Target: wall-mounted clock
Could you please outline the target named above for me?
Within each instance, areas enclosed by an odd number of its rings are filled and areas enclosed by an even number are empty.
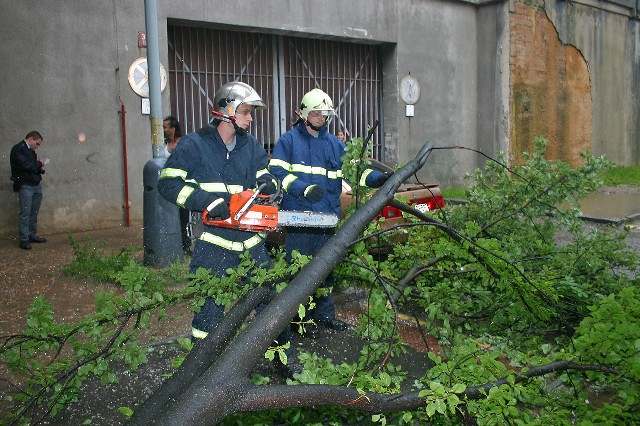
[[[147,57],[139,57],[131,65],[128,72],[128,81],[133,91],[141,97],[149,97],[148,72]],[[160,66],[161,92],[165,89],[167,82],[167,73],[163,65],[161,63]]]
[[[406,75],[408,76],[403,77],[400,83],[400,97],[406,104],[411,105],[416,104],[419,99],[420,95],[420,86],[418,82],[415,78],[410,75]]]

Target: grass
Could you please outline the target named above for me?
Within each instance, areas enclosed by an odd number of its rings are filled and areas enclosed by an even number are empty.
[[[604,173],[603,177],[604,185],[609,186],[627,185],[640,187],[640,165],[638,166],[615,166]],[[466,199],[465,195],[466,187],[462,186],[451,186],[441,188],[442,193],[446,200],[452,198],[459,199]]]
[[[462,186],[451,186],[449,187],[441,188],[442,195],[444,196],[445,200],[448,199],[454,198],[461,199],[465,199],[466,197],[465,192],[467,188]]]
[[[616,166],[605,172],[603,177],[605,185],[610,186],[625,185],[640,186],[640,166]]]

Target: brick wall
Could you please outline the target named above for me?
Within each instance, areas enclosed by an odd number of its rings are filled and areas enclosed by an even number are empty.
[[[580,160],[580,153],[591,148],[592,111],[591,84],[588,66],[581,52],[573,46],[561,44],[555,27],[546,14],[543,5],[514,1],[511,7],[510,17],[511,127],[510,157],[515,161],[520,160],[522,151],[530,151],[535,137],[541,135],[551,140],[547,157],[554,159],[561,159],[577,165]]]

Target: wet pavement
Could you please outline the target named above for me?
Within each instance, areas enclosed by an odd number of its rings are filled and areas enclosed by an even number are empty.
[[[640,219],[640,189],[636,187],[604,187],[599,190],[591,194],[581,201],[581,210],[584,215],[589,217],[601,219],[620,220],[627,218],[636,218]]]

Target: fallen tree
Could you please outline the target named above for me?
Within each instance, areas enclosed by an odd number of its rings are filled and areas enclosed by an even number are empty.
[[[80,380],[92,375],[112,381],[107,360],[118,356],[130,365],[143,364],[144,357],[131,342],[136,328],[144,324],[150,312],[181,300],[198,300],[213,294],[221,304],[234,305],[218,328],[191,350],[178,369],[133,415],[134,424],[215,424],[234,414],[276,409],[263,422],[284,422],[287,415],[299,422],[318,421],[295,410],[304,407],[338,407],[372,414],[371,421],[405,423],[438,417],[443,422],[474,421],[488,423],[532,420],[557,423],[575,416],[593,421],[601,417],[625,421],[638,403],[638,329],[640,298],[636,282],[621,270],[635,267],[634,258],[625,250],[622,238],[580,229],[575,212],[557,209],[559,202],[571,202],[593,189],[602,161],[588,157],[583,167],[576,170],[544,161],[540,151],[526,164],[511,171],[494,164],[477,175],[466,206],[430,216],[393,201],[417,220],[402,226],[409,231],[407,243],[397,245],[387,259],[375,260],[366,250],[373,240],[382,244],[390,231],[377,229],[371,218],[391,199],[399,184],[422,167],[432,150],[427,145],[346,221],[332,240],[307,264],[282,265],[281,258],[271,272],[259,271],[248,261],[223,280],[198,272],[193,284],[175,292],[164,292],[150,271],[129,262],[114,277],[126,290],[124,297],[101,302],[96,316],[72,327],[53,323],[49,309],[41,302],[35,304],[25,334],[5,338],[2,359],[19,373],[38,377],[24,388],[16,422],[38,407],[53,415],[78,395]],[[273,340],[332,271],[346,280],[368,288],[367,311],[357,329],[368,342],[356,364],[335,365],[312,354],[301,354],[305,370],[286,385],[257,385],[249,379],[256,365],[272,348]],[[409,390],[402,391],[403,371],[391,362],[404,346],[397,333],[398,313],[402,306],[418,306],[423,312],[415,321],[441,343],[428,354],[434,366]],[[584,401],[597,389],[607,389],[606,402],[595,408]],[[77,355],[72,361],[57,361],[63,347],[70,343]],[[55,347],[56,355],[36,365],[26,363],[24,357],[38,358]],[[246,320],[255,307],[270,299],[268,304],[249,324]],[[560,245],[555,240],[559,230],[568,230],[571,238]],[[549,382],[542,377],[554,373],[560,382]],[[252,276],[250,285],[239,285],[245,276]],[[283,287],[287,286],[274,297],[271,286]]]

